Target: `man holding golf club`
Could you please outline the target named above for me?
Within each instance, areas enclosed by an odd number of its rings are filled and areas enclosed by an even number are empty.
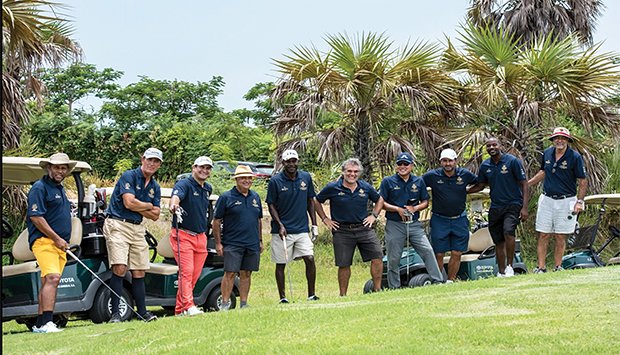
[[[308,293],[308,300],[319,300],[315,293],[316,269],[314,257],[313,244],[309,234],[308,219],[309,214],[312,225],[312,240],[316,239],[318,235],[318,230],[313,200],[315,194],[313,182],[309,173],[298,169],[299,157],[295,150],[289,149],[282,153],[283,171],[272,177],[269,182],[266,200],[272,218],[271,227],[272,238],[271,243],[271,260],[276,263],[275,276],[281,303],[289,303],[285,293],[285,269],[289,261],[302,258],[305,264]],[[289,269],[289,292],[292,293],[292,282]]]
[[[250,167],[243,165],[238,165],[233,176],[236,185],[230,190],[225,192],[219,197],[215,208],[213,226],[213,233],[216,243],[216,250],[219,255],[224,257],[224,276],[221,283],[222,302],[219,310],[228,310],[232,304],[230,298],[234,283],[235,275],[239,273],[240,308],[246,308],[250,288],[252,271],[259,271],[260,255],[263,251],[262,228],[261,220],[263,216],[261,201],[259,195],[250,189],[255,177]]]
[[[210,202],[209,197],[212,192],[212,186],[205,181],[210,175],[213,165],[212,159],[205,156],[200,156],[194,162],[191,176],[176,183],[173,189],[169,207],[170,211],[173,215],[173,223],[170,235],[170,242],[179,270],[177,298],[175,308],[175,315],[184,315],[191,316],[205,313],[194,304],[193,293],[194,288],[207,258],[208,211]],[[177,216],[183,214],[182,219]]]
[[[35,256],[41,271],[41,287],[38,298],[38,314],[36,324],[31,330],[35,333],[52,333],[61,331],[53,321],[53,312],[56,301],[56,294],[60,279],[67,260],[65,249],[68,249],[71,235],[71,205],[68,199],[62,182],[75,166],[76,162],[70,160],[65,153],[55,153],[50,158],[41,160],[39,164],[47,174],[33,184],[28,194],[28,207],[26,220],[29,234],[29,246]]]
[[[431,170],[422,176],[425,184],[432,189],[432,214],[430,223],[431,229],[431,241],[440,270],[443,270],[443,260],[445,252],[450,251],[447,274],[448,278],[446,282],[453,282],[456,278],[460,265],[461,256],[463,252],[467,251],[469,239],[469,222],[466,209],[467,186],[476,182],[477,176],[468,170],[457,166],[457,153],[452,149],[444,149],[440,154],[440,162],[441,168]]]
[[[363,180],[359,180],[359,176],[363,173],[363,166],[357,158],[351,158],[342,163],[342,176],[335,182],[330,183],[320,191],[314,200],[316,205],[315,209],[321,219],[332,232],[335,261],[338,271],[338,277],[340,296],[346,296],[351,274],[351,267],[356,245],[364,262],[371,261],[371,266],[370,270],[374,286],[373,291],[381,291],[381,278],[383,271],[383,265],[382,261],[383,253],[379,242],[372,226],[378,217],[383,205],[383,200],[373,186]],[[330,212],[331,218],[326,216],[321,204],[328,200],[330,201]],[[372,213],[368,215],[368,208],[370,201],[375,203]]]
[[[159,218],[160,210],[161,193],[159,184],[154,180],[154,175],[163,162],[163,153],[158,148],[149,148],[143,154],[140,167],[123,173],[114,188],[107,211],[107,217],[104,223],[103,231],[106,241],[109,262],[113,273],[110,284],[116,295],[112,295],[112,315],[109,322],[114,323],[122,321],[119,311],[120,299],[116,296],[121,294],[123,287],[123,279],[128,269],[132,272],[132,292],[140,319],[147,322],[155,320],[158,318],[146,310],[144,274],[149,267],[149,250],[145,238],[145,228],[142,224],[143,217],[155,221]]]
[[[433,283],[443,283],[443,277],[440,271],[431,245],[424,231],[423,226],[419,220],[419,211],[428,207],[428,201],[430,197],[426,189],[426,185],[421,177],[417,177],[411,173],[413,166],[413,156],[407,152],[401,152],[396,159],[396,174],[384,178],[380,186],[380,194],[383,198],[386,211],[385,239],[388,259],[388,287],[392,289],[401,287],[401,282],[399,268],[402,253],[406,243],[411,243],[424,262]]]
[[[570,134],[569,130],[563,127],[556,127],[549,138],[552,142],[553,146],[544,150],[541,168],[537,174],[527,182],[529,186],[534,185],[543,180],[543,194],[539,196],[536,220],[536,229],[539,233],[537,248],[538,263],[533,273],[545,273],[548,244],[551,237],[555,237],[554,260],[554,271],[564,270],[561,265],[566,246],[566,236],[574,232],[578,214],[583,211],[585,206],[584,199],[587,187],[586,172],[582,156],[576,151],[569,147],[569,142],[573,142],[573,138]],[[577,184],[580,188],[577,194]]]

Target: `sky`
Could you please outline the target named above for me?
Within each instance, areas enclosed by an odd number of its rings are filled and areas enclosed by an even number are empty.
[[[314,46],[320,50],[326,48],[324,37],[329,34],[345,33],[355,35],[364,32],[384,33],[398,47],[403,47],[407,42],[424,41],[445,43],[446,36],[454,40],[458,38],[458,28],[464,21],[469,1],[463,0],[406,1],[384,0],[321,0],[305,1],[287,0],[188,0],[175,2],[156,0],[59,0],[70,7],[61,12],[71,17],[75,31],[73,37],[84,49],[84,62],[96,65],[99,70],[108,67],[125,73],[118,83],[123,86],[137,82],[142,75],[159,80],[178,80],[192,82],[208,82],[213,76],[222,76],[225,83],[224,91],[217,101],[225,111],[241,108],[252,108],[254,104],[242,98],[255,83],[273,81],[278,78],[272,59],[282,59],[296,46]],[[620,53],[620,25],[620,0],[605,0],[606,9],[600,18],[594,36],[595,42],[603,42],[601,49]],[[88,100],[82,103],[86,109],[98,106],[96,101]]]

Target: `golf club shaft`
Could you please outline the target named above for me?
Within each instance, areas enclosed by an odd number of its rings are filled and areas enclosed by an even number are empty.
[[[182,307],[183,307],[183,311],[185,311],[185,304],[183,295],[182,282],[181,255],[181,251],[179,235],[178,218],[178,217],[175,212],[173,216],[173,220],[175,225],[175,231],[177,242],[178,272],[178,278],[177,282],[179,289]]]
[[[119,295],[106,283],[94,272],[79,259],[71,250],[67,249],[66,252],[69,255],[75,260],[83,267],[87,270],[100,282],[106,287],[107,287],[112,294],[119,298],[120,301],[123,298]],[[141,319],[141,320],[146,321],[145,319],[126,302],[128,308]]]
[[[289,262],[288,254],[288,250],[286,240],[287,236],[286,235],[283,239],[284,250],[285,254],[286,266],[285,266],[287,270],[287,275],[289,286],[289,293],[292,300],[293,295],[292,288],[292,282],[290,274],[290,268],[288,264]]]

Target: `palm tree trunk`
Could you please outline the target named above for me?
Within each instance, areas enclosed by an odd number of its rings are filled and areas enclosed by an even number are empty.
[[[373,170],[370,153],[370,145],[371,139],[370,124],[367,112],[365,111],[361,111],[358,116],[357,123],[358,123],[356,131],[356,140],[354,146],[355,155],[359,158],[364,168],[364,172],[360,178],[372,184],[372,176]]]

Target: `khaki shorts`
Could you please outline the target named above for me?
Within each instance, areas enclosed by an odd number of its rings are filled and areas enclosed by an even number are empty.
[[[103,232],[106,242],[108,253],[109,264],[114,265],[119,264],[127,266],[129,270],[146,270],[150,268],[149,263],[149,252],[148,245],[145,239],[145,228],[141,225],[137,225],[109,218],[107,218],[104,223]]]
[[[52,239],[45,237],[40,237],[33,242],[32,250],[34,255],[41,270],[41,277],[44,277],[49,274],[57,274],[61,275],[67,260],[66,256],[66,252],[56,247]]]
[[[313,244],[309,237],[309,233],[301,233],[297,234],[287,234],[286,240],[288,255],[288,260],[291,261],[305,256],[309,256],[313,255]],[[283,241],[278,234],[272,234],[271,245],[271,261],[277,264],[286,264],[286,258],[284,252],[284,245]]]

